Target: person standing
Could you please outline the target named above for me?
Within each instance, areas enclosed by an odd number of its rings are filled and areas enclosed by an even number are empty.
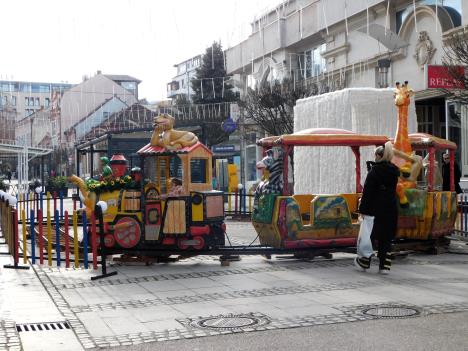
[[[7,177],[10,184],[11,183],[12,173],[10,169],[8,169],[7,173]]]
[[[392,145],[389,142],[383,146],[378,147],[375,151],[375,162],[369,162],[370,169],[367,175],[359,208],[360,216],[370,216],[374,217],[374,223],[371,234],[371,238],[377,245],[379,260],[379,273],[388,274],[391,266],[391,242],[395,235],[397,227],[398,213],[398,204],[396,192],[396,188],[400,172],[397,166],[392,163],[393,153]],[[363,270],[370,268],[371,261],[371,257],[357,257],[354,262],[357,267]]]
[[[449,153],[444,153],[443,156],[442,174],[443,182],[443,191],[450,191],[450,157]],[[454,178],[455,192],[458,194],[462,193],[462,190],[459,184],[461,176],[461,172],[458,164],[455,160],[454,163]]]

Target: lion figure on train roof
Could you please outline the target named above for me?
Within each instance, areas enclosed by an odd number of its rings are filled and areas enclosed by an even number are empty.
[[[168,114],[162,114],[155,117],[153,122],[154,130],[151,139],[150,144],[153,146],[157,146],[165,148],[169,150],[174,150],[193,145],[198,142],[198,137],[193,133],[188,131],[184,131],[178,130],[173,129],[175,121],[175,118]]]

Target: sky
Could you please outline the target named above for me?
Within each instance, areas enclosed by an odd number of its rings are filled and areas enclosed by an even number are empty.
[[[93,76],[99,69],[104,74],[126,74],[140,79],[139,97],[153,101],[166,99],[166,86],[176,74],[174,65],[203,52],[214,41],[220,41],[225,49],[248,37],[250,29],[249,23],[267,9],[279,4],[282,0],[165,0],[16,0],[2,2],[0,17],[1,31],[0,79],[41,82],[57,82],[80,83],[84,75]]]

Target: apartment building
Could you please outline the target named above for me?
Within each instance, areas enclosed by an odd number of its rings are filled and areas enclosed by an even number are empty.
[[[57,92],[61,94],[65,91],[73,86],[73,84],[63,83],[46,83],[17,81],[12,81],[0,80],[0,109],[4,106],[9,106],[17,111],[16,117],[18,121],[28,116],[41,109],[41,107],[47,108],[51,104],[52,95]]]
[[[177,73],[167,85],[167,97],[174,99],[180,96],[184,96],[187,100],[191,100],[191,80],[196,77],[196,70],[201,64],[201,55],[198,55],[180,63],[174,65],[177,71]]]
[[[241,43],[226,50],[227,75],[234,75],[238,85],[244,94],[246,88],[288,77],[299,83],[305,81],[317,84],[320,93],[351,87],[391,87],[395,81],[408,81],[416,93],[415,98],[419,131],[450,139],[458,144],[457,158],[462,168],[463,177],[468,180],[468,109],[457,103],[447,100],[440,89],[444,83],[432,85],[427,82],[444,82],[440,68],[449,36],[454,33],[464,33],[468,28],[468,0],[288,0],[252,21],[252,33]]]

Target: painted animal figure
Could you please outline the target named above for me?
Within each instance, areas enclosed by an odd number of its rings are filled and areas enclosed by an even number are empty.
[[[404,207],[408,206],[408,200],[405,194],[405,190],[408,189],[416,188],[416,180],[422,168],[422,158],[413,152],[409,138],[408,127],[408,110],[410,103],[410,97],[414,95],[413,90],[409,88],[407,80],[401,86],[399,82],[396,83],[395,96],[395,104],[398,109],[398,116],[397,129],[393,145],[394,155],[392,162],[400,168],[401,175],[397,185],[397,194],[399,198],[400,205]]]
[[[173,150],[178,149],[196,144],[198,140],[197,136],[191,132],[185,131],[181,131],[173,129],[175,121],[174,117],[173,117],[168,114],[163,114],[154,118],[154,130],[150,142],[152,146],[158,146],[163,147],[169,150]]]
[[[263,171],[268,174],[263,181],[260,182],[255,191],[254,200],[254,212],[258,207],[258,201],[261,195],[266,194],[281,194],[283,189],[283,154],[281,149],[274,150],[270,149],[266,151],[266,156],[256,164],[257,169],[265,170]]]
[[[395,104],[398,109],[398,117],[397,128],[393,148],[402,152],[409,156],[413,153],[409,138],[408,129],[408,110],[410,103],[410,97],[414,95],[413,90],[409,88],[407,80],[402,86],[399,82],[396,83],[395,96]],[[392,161],[395,164],[400,168],[405,166],[409,169],[411,165],[408,161],[396,155]]]

